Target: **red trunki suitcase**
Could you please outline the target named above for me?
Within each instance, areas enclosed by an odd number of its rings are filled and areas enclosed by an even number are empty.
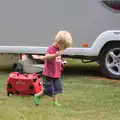
[[[10,73],[10,74],[7,81],[6,88],[7,95],[14,94],[29,95],[33,95],[41,91],[42,91],[43,87],[42,89],[42,85],[40,80],[40,76],[35,73],[33,74],[21,74],[18,72],[14,72]]]

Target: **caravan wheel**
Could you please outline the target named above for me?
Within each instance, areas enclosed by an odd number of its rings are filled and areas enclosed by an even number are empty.
[[[111,43],[113,44],[109,44],[105,47],[103,49],[100,54],[100,67],[103,74],[108,78],[120,80],[120,43]]]

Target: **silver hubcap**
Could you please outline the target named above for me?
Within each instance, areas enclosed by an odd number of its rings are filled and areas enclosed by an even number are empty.
[[[110,72],[115,75],[120,75],[120,48],[115,48],[110,51],[108,53],[105,60],[106,64],[106,66],[109,71]]]

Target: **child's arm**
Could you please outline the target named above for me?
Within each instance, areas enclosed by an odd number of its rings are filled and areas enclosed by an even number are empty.
[[[44,58],[45,59],[50,60],[48,59],[52,59],[61,55],[61,51],[59,51],[54,54],[46,54]]]
[[[33,55],[34,58],[44,60],[48,60],[52,59],[61,55],[62,51],[59,51],[54,54],[47,54],[44,56],[37,56],[39,55],[35,56],[37,55]]]
[[[47,54],[44,56],[40,56],[40,59],[44,60],[48,60],[52,59],[61,55],[62,51],[59,51],[54,54]]]

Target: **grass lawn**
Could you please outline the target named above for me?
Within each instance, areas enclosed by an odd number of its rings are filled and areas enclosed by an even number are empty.
[[[6,74],[1,73],[0,76],[0,120],[53,120],[104,120],[119,120],[120,118],[120,82],[107,80],[103,80],[102,77],[103,77],[100,72],[98,67],[94,64],[90,64],[90,65],[86,64],[85,66],[81,65],[78,65],[77,62],[75,64],[70,66],[66,67],[63,82],[64,89],[64,93],[60,95],[58,97],[62,106],[60,107],[53,107],[51,103],[51,98],[45,96],[41,98],[40,105],[39,107],[34,106],[33,101],[33,97],[31,96],[21,97],[23,96],[12,96],[10,97],[6,96],[5,91],[5,82],[8,76],[7,72]],[[95,77],[95,79],[92,78]]]

